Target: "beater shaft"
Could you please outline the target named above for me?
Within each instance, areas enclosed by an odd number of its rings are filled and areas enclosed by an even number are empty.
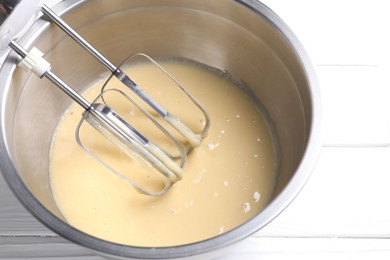
[[[56,85],[70,97],[82,107],[86,110],[88,110],[91,106],[91,104],[73,89],[64,82],[50,70],[51,67],[49,63],[46,63],[46,69],[42,71],[43,72],[38,75],[41,79],[44,76],[54,83]],[[24,59],[28,56],[28,52],[20,45],[16,42],[12,40],[9,44],[10,47]],[[40,61],[45,62],[43,59]],[[30,69],[34,68],[33,67],[32,65]]]
[[[124,72],[119,69],[114,65],[97,50],[82,37],[58,16],[48,7],[44,4],[42,7],[42,12],[46,15],[64,31],[89,52],[93,56],[105,66],[116,77],[126,86],[130,89],[138,96],[175,129],[182,135],[186,138],[189,143],[194,147],[198,147],[201,143],[202,135],[197,135],[177,118],[177,117],[173,115],[151,96],[146,92],[136,83],[127,76]],[[206,113],[203,109],[202,113]]]

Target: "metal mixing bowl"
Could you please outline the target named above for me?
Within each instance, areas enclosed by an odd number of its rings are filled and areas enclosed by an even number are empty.
[[[64,111],[70,104],[71,100],[45,79],[41,80],[18,68],[15,64],[17,57],[13,52],[9,54],[0,70],[1,123],[0,146],[0,168],[10,187],[21,202],[35,217],[59,235],[108,257],[119,258],[184,258],[216,254],[256,232],[283,211],[302,188],[313,169],[320,148],[320,104],[319,91],[313,67],[299,42],[286,25],[270,10],[259,2],[252,0],[150,0],[114,1],[100,0],[87,1],[77,0],[65,0],[52,8],[83,36],[114,63],[119,64],[129,53],[144,52],[155,58],[173,56],[185,57],[231,73],[234,78],[248,85],[266,110],[274,128],[279,148],[279,176],[274,198],[263,211],[247,222],[231,231],[214,238],[196,243],[178,246],[159,248],[134,247],[111,243],[83,233],[67,224],[54,202],[49,183],[49,150],[54,130]],[[52,65],[58,75],[80,92],[105,69],[59,29],[43,19],[38,19],[19,42],[26,48],[36,46],[46,54],[46,58]]]

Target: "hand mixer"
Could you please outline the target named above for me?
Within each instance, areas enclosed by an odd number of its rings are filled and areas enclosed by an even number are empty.
[[[190,93],[153,59],[144,54],[137,54],[149,60],[174,82],[179,89],[199,108],[205,119],[203,129],[198,133],[194,132],[177,117],[172,114],[151,96],[147,93],[119,68],[114,65],[108,60],[59,17],[47,5],[41,5],[40,1],[24,0],[14,10],[12,14],[1,27],[2,49],[10,47],[23,58],[19,65],[31,71],[39,77],[45,77],[56,85],[79,105],[84,109],[80,122],[76,129],[76,139],[78,143],[86,152],[97,160],[113,173],[131,185],[140,192],[152,196],[158,196],[164,194],[176,182],[182,178],[187,154],[200,145],[210,126],[210,119],[208,113]],[[112,73],[111,77],[115,77],[124,85],[131,90],[174,129],[183,136],[186,141],[185,145],[177,140],[172,133],[163,126],[138,103],[124,92],[118,89],[103,89],[96,99],[90,103],[51,71],[51,65],[43,57],[43,53],[34,47],[28,52],[16,42],[18,35],[22,35],[34,21],[40,11],[91,54]],[[163,180],[164,184],[160,191],[153,191],[141,186],[122,173],[112,167],[82,143],[80,136],[80,128],[84,121],[88,123],[114,145],[134,160],[141,161],[155,169],[164,176]],[[113,91],[117,92],[139,108],[142,113],[168,138],[177,146],[178,153],[173,154],[160,147],[141,133],[105,102],[104,95]]]

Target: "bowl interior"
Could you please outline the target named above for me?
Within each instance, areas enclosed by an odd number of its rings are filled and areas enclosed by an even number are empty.
[[[231,73],[235,79],[250,87],[269,121],[275,136],[275,142],[278,148],[279,172],[275,194],[275,198],[279,197],[297,172],[307,150],[312,128],[313,105],[311,83],[304,65],[293,43],[282,31],[288,31],[283,23],[264,6],[252,1],[209,1],[205,0],[193,1],[158,0],[126,1],[106,1],[102,0],[86,1],[69,0],[60,3],[53,9],[59,14],[88,41],[112,62],[119,65],[127,55],[137,52],[143,52],[155,58],[178,56],[188,58]],[[49,183],[49,151],[53,133],[62,115],[71,103],[70,99],[45,79],[40,79],[14,66],[16,56],[12,53],[6,60],[0,73],[0,79],[6,83],[2,87],[2,127],[4,143],[10,160],[25,187],[14,188],[14,190],[27,188],[39,203],[58,218],[63,219],[53,199]],[[68,37],[57,27],[42,19],[37,21],[28,33],[19,42],[27,48],[35,46],[45,53],[45,57],[52,65],[53,71],[78,91],[82,91],[101,74],[106,72],[105,68]],[[259,213],[257,225],[265,225],[269,218]],[[35,214],[38,218],[47,212],[36,209]],[[12,187],[12,178],[6,175]],[[277,211],[281,211],[282,204]]]

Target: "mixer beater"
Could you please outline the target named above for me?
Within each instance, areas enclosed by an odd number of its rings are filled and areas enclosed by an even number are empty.
[[[102,164],[113,173],[131,185],[141,193],[153,196],[158,196],[164,194],[176,182],[182,179],[184,167],[188,153],[200,145],[210,126],[210,119],[208,113],[194,97],[172,76],[155,61],[147,55],[140,53],[130,56],[128,60],[136,56],[144,58],[155,66],[175,84],[177,88],[185,94],[201,112],[204,117],[204,126],[200,132],[196,133],[158,102],[134,81],[119,67],[115,66],[59,17],[48,6],[44,5],[39,10],[45,15],[93,56],[110,71],[111,75],[95,100],[91,103],[69,86],[51,71],[51,65],[43,58],[44,54],[34,47],[29,53],[18,43],[13,35],[7,35],[9,39],[9,46],[23,58],[19,65],[26,69],[30,70],[40,78],[45,77],[57,86],[85,110],[75,131],[76,141],[86,152]],[[80,129],[85,121],[99,132],[109,141],[133,160],[140,161],[153,168],[163,175],[163,185],[161,190],[156,191],[143,187],[112,166],[83,144],[80,134]],[[176,146],[177,152],[173,153],[164,149],[140,132],[106,102],[105,95],[113,92],[123,97],[142,112],[156,127],[167,138]],[[128,89],[135,93],[145,104],[184,138],[185,142],[179,141],[177,137],[157,120],[137,101],[125,92],[119,89],[107,87],[111,78],[116,78]],[[27,8],[23,1],[16,9],[21,8]],[[4,25],[1,31],[4,35]]]

